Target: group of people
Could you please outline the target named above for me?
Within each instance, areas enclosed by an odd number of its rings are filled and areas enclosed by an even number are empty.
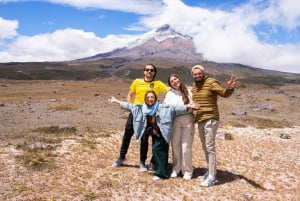
[[[192,146],[196,122],[199,135],[207,164],[207,172],[202,176],[200,185],[208,187],[214,185],[216,181],[216,158],[215,139],[219,123],[219,115],[217,101],[218,96],[225,97],[229,97],[233,92],[237,77],[233,76],[226,83],[225,88],[215,79],[206,75],[204,67],[200,65],[196,65],[192,67],[191,73],[194,79],[194,83],[192,87],[186,86],[179,75],[175,74],[171,74],[168,79],[168,86],[159,80],[154,80],[158,69],[152,64],[147,64],[144,69],[144,79],[135,79],[131,84],[127,97],[127,101],[121,101],[112,96],[109,100],[111,103],[115,102],[120,104],[121,108],[129,111],[128,118],[126,124],[119,156],[114,162],[112,166],[117,167],[124,163],[131,139],[134,133],[136,134],[136,140],[140,141],[140,171],[155,170],[153,180],[165,179],[170,177],[175,178],[182,174],[184,180],[191,180],[193,175],[192,156]],[[173,165],[171,173],[169,177],[168,170],[169,146],[170,142],[172,147],[172,153]],[[148,166],[146,164],[150,135],[152,139],[152,157]],[[159,103],[157,96],[162,93],[166,95],[162,103]]]

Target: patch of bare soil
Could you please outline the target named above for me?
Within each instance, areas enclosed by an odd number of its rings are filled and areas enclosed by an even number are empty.
[[[206,166],[198,135],[194,135],[193,154],[194,174],[192,180],[186,181],[181,178],[152,181],[153,172],[140,172],[138,168],[139,158],[139,143],[132,139],[125,165],[117,168],[111,168],[112,163],[118,155],[127,113],[123,111],[116,105],[109,104],[107,100],[111,94],[124,100],[130,83],[115,80],[75,81],[22,81],[0,80],[0,200],[41,200],[45,201],[68,200],[171,200],[223,200],[288,200],[295,201],[300,200],[299,190],[300,160],[299,152],[300,148],[300,86],[295,85],[282,87],[274,89],[266,88],[249,88],[237,89],[232,97],[219,100],[221,115],[221,124],[217,141],[217,155],[218,183],[210,188],[204,188],[199,185],[200,181],[197,177],[203,174]],[[233,115],[232,111],[239,109],[245,111],[245,115]],[[171,149],[170,150],[170,169],[172,164]],[[149,159],[151,155],[151,148],[149,147]]]

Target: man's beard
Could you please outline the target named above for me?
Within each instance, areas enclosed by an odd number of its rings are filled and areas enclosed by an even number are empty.
[[[194,80],[196,84],[197,85],[201,83],[203,79],[203,78],[199,79],[194,79]]]
[[[148,75],[150,76],[146,75],[146,78],[149,79],[153,80],[153,75]]]

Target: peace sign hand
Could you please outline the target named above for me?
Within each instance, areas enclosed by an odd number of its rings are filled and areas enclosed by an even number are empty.
[[[233,89],[236,83],[237,77],[236,76],[232,74],[230,80],[229,79],[226,83],[227,86],[225,86],[229,89]]]

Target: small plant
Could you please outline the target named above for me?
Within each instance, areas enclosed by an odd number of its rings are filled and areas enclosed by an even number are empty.
[[[228,132],[225,136],[225,140],[233,140],[234,139],[233,134],[229,133]]]
[[[84,197],[84,201],[92,201],[96,199],[98,197],[92,192],[85,194]]]
[[[48,127],[44,127],[38,128],[32,131],[36,132],[40,132],[48,134],[53,134],[57,133],[55,134],[64,133],[74,133],[76,132],[76,128],[74,127],[63,128],[58,126],[52,126]]]
[[[15,184],[12,188],[13,190],[17,192],[21,192],[27,190],[26,188],[27,187],[22,184]]]
[[[97,145],[96,139],[94,135],[93,130],[92,132],[89,128],[88,130],[89,130],[84,137],[85,138],[81,140],[81,144],[84,146],[86,146],[92,149],[95,149],[96,147],[96,143]]]
[[[86,138],[81,140],[81,144],[84,146],[86,146],[92,149],[95,149],[96,148],[96,144],[97,144],[95,140],[93,139],[88,139]]]
[[[40,147],[36,147],[32,148],[25,142],[26,143],[18,144],[15,149],[20,149],[24,150],[24,154],[16,156],[16,159],[17,163],[31,170],[39,171],[46,170],[50,170],[54,168],[55,167],[54,160],[54,156],[52,153],[52,148],[47,146],[46,148]]]
[[[0,154],[5,154],[8,153],[4,150],[0,150]]]

